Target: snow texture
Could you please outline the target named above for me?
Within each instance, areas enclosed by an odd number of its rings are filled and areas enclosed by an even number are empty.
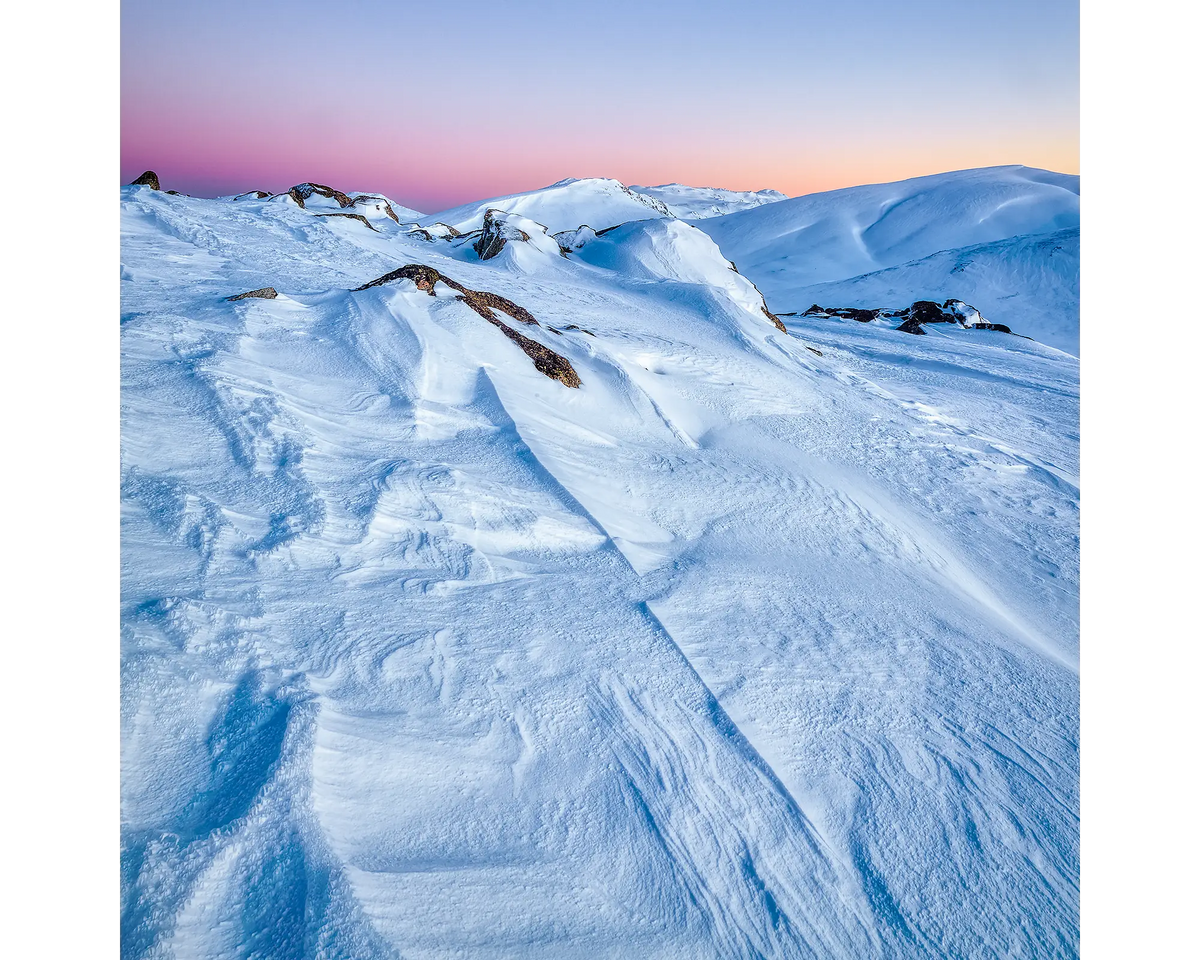
[[[921,260],[936,278],[936,252],[1073,229],[1069,179],[1016,168],[861,190],[912,199],[903,226],[854,191],[773,203],[715,220],[711,233],[667,217],[602,181],[569,181],[510,205],[539,227],[482,261],[470,236],[428,240],[389,219],[322,218],[281,199],[204,200],[122,188],[122,956],[127,958],[1070,957],[1078,955],[1079,366],[1075,356],[1021,337],[941,323],[917,338],[876,323],[791,316],[784,334],[763,314],[756,282],[774,311],[837,299],[777,302],[774,293]],[[582,383],[573,390],[539,372],[518,346],[440,281],[426,292],[407,279],[356,289],[409,263],[426,264],[471,290],[494,292],[538,318],[521,332],[568,359]],[[563,252],[549,232],[611,226],[618,202],[641,216]],[[801,262],[807,228],[829,238],[828,264]],[[941,276],[946,293],[1005,320],[982,296]],[[1053,270],[1051,250],[1022,246],[1030,270]],[[486,205],[477,213],[430,220],[478,230]],[[996,176],[1019,197],[999,211]],[[225,299],[271,286],[276,298]],[[778,250],[796,250],[790,280]],[[843,239],[860,223],[863,248]]]

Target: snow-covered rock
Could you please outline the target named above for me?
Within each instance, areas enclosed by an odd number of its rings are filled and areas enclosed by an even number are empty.
[[[589,178],[585,179],[566,179],[541,189],[494,198],[461,206],[432,215],[420,223],[439,221],[454,226],[463,233],[482,228],[485,214],[491,208],[528,218],[545,226],[551,234],[573,228],[585,223],[598,230],[631,220],[671,216],[669,209],[659,200],[636,192],[613,179]]]

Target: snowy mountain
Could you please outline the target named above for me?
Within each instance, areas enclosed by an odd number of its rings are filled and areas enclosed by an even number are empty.
[[[633,191],[616,180],[599,178],[563,180],[544,188],[464,205],[432,215],[421,220],[422,225],[440,222],[465,233],[482,227],[484,215],[488,209],[497,209],[529,218],[542,224],[552,233],[573,229],[586,225],[597,231],[631,220],[669,216],[670,212],[665,204],[653,197]]]
[[[795,198],[701,222],[701,226],[745,275],[758,285],[778,312],[802,311],[814,303],[862,307],[896,306],[921,298],[961,297],[1012,329],[1072,353],[1079,352],[1079,177],[1014,166],[967,170],[893,183],[857,187]]]
[[[719,188],[693,187],[675,183],[652,187],[632,186],[631,190],[654,198],[664,203],[675,217],[683,219],[702,219],[729,214],[787,198],[785,194],[775,190],[767,189],[756,191],[736,191]]]
[[[847,316],[774,316],[844,299],[901,308],[912,284],[973,323],[1004,263],[1026,308],[1070,312],[1060,255],[1077,258],[1077,194],[1057,175],[1007,167],[779,202],[686,224],[609,181],[576,181],[423,219],[351,218],[336,196],[202,200],[140,186],[122,188],[122,953],[124,957],[929,957],[1078,955],[1079,865],[1079,360],[1048,345],[997,331],[939,322],[919,337]]]

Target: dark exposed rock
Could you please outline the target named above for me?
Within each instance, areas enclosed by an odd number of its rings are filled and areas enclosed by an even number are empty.
[[[879,309],[845,308],[829,308],[814,304],[800,315],[805,316],[826,317],[833,316],[863,322],[868,322],[878,318],[883,311]]]
[[[148,186],[153,190],[157,191],[161,189],[158,176],[152,171],[148,170],[133,181],[131,185],[144,185]]]
[[[548,377],[558,380],[568,387],[577,388],[582,383],[568,360],[536,341],[522,335],[499,319],[494,311],[498,310],[526,325],[541,326],[528,311],[504,297],[490,292],[472,290],[447,277],[434,268],[421,264],[408,264],[354,289],[359,291],[403,279],[411,280],[417,287],[431,296],[435,295],[435,285],[439,281],[461,294],[460,299],[475,312],[500,329],[503,334],[519,346],[533,361],[535,368]]]
[[[766,304],[765,299],[755,284],[747,278],[745,278],[755,290],[762,300],[761,310],[767,318],[771,320],[775,327],[783,333],[787,333],[787,329],[779,317],[770,311]],[[738,272],[735,266],[729,261],[732,269],[736,273]]]
[[[232,296],[226,298],[227,301],[237,301],[250,298],[275,299],[278,295],[277,291],[272,287],[265,287]]]
[[[319,217],[341,217],[353,219],[362,223],[375,232],[379,232],[365,217],[360,214],[344,213],[332,212],[334,213],[319,213],[313,215]]]
[[[409,235],[414,235],[424,240],[431,242],[438,239],[448,240],[464,236],[455,228],[440,222],[436,222],[428,227],[424,227],[414,224],[409,225],[408,230]],[[475,231],[467,236],[477,235],[482,231]]]
[[[913,303],[907,310],[905,314],[905,323],[913,321],[920,324],[933,323],[957,323],[959,319],[957,315],[945,309],[939,304],[933,301],[920,300]]]
[[[349,196],[329,186],[310,182],[291,187],[288,192],[291,197],[301,208],[305,208],[305,201],[314,194],[328,198],[335,199],[342,208],[352,206],[353,202]]]
[[[878,319],[901,319],[897,331],[924,336],[923,324],[954,323],[967,329],[978,330],[991,330],[1007,333],[1012,333],[1006,325],[987,322],[975,307],[960,300],[951,298],[941,304],[928,300],[917,300],[906,308],[896,309],[881,308],[871,309],[843,307],[824,307],[814,303],[800,315],[808,317],[836,317],[865,322]]]
[[[495,216],[504,212],[490,208],[485,212],[482,232],[473,246],[481,261],[497,256],[509,240],[529,241],[529,235],[524,231]]]
[[[272,196],[272,194],[266,191],[258,190],[254,190],[235,196],[234,199],[238,200],[250,197],[253,197],[257,199],[266,199]]]
[[[823,353],[818,349],[811,346],[805,345],[805,348],[819,357],[823,357]]]
[[[761,308],[763,313],[772,321],[776,328],[782,332],[787,333],[787,328],[780,319],[767,308],[764,301],[764,304]]]

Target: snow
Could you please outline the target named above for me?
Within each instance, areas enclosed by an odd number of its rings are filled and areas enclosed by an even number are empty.
[[[930,176],[896,183],[858,187],[790,199],[698,224],[762,291],[774,313],[802,311],[815,302],[824,306],[903,307],[917,299],[962,299],[979,309],[987,319],[1074,354],[1079,353],[1079,178],[1025,167],[995,167]]]
[[[638,217],[563,254],[546,232],[612,226],[594,213],[627,195],[570,181],[512,212],[531,236],[480,262],[469,238],[426,241],[394,223],[316,217],[285,202],[196,200],[122,189],[122,925],[125,956],[477,957],[986,956],[1078,955],[1079,360],[1044,343],[943,323],[920,338],[844,319],[788,317],[785,335],[761,311],[760,289],[790,290],[779,270],[760,280],[720,237],[770,258],[778,236],[802,236],[792,204],[815,203],[827,225],[859,222],[862,197],[786,200],[692,226],[632,201]],[[923,195],[954,194],[952,185],[919,189],[903,237],[872,248],[876,268],[920,261],[935,278],[937,242],[997,243],[1060,224],[1050,201],[1010,203],[1002,239],[984,236]],[[538,372],[524,352],[439,282],[430,296],[409,281],[351,290],[408,262],[426,263],[463,286],[508,297],[540,321],[520,331],[570,360],[583,385],[572,390]],[[1015,190],[1066,189],[1028,171],[1001,175]],[[990,321],[1009,322],[969,291],[955,291]],[[1052,252],[1028,242],[1022,255],[1031,272]],[[275,300],[223,298],[271,285]],[[849,282],[821,268],[799,280]],[[761,244],[746,219],[768,215]]]
[[[670,216],[670,211],[658,200],[631,190],[616,180],[600,178],[566,179],[541,189],[486,200],[446,210],[421,220],[422,225],[438,221],[453,226],[463,233],[480,228],[487,209],[494,208],[529,218],[545,226],[551,234],[574,229],[586,225],[597,231],[631,220]]]
[[[683,219],[702,219],[737,212],[788,198],[777,190],[741,191],[707,187],[693,187],[676,183],[672,183],[653,187],[634,186],[629,189],[661,201],[669,208],[673,216]]]

